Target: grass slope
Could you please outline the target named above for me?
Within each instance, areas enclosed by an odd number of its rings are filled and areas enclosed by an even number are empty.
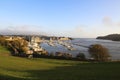
[[[40,58],[32,59],[21,58],[17,57],[9,56],[5,56],[2,54],[9,54],[9,51],[6,49],[0,46],[0,80],[120,80],[120,63],[118,62],[112,63],[114,62],[108,63],[90,63],[86,62],[72,61],[63,60],[47,59]]]

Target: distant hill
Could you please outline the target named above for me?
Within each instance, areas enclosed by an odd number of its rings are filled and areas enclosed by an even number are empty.
[[[100,39],[109,40],[116,41],[120,41],[120,34],[109,34],[111,35],[104,36],[100,36],[95,39]]]

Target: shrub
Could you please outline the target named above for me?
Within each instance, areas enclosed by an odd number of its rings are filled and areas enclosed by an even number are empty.
[[[81,53],[77,54],[76,58],[80,60],[85,60],[86,58],[84,54],[85,53]]]
[[[51,54],[48,56],[53,57],[55,56],[54,53],[49,53]]]
[[[67,59],[71,59],[72,57],[72,55],[68,53],[56,52],[55,54],[56,58]]]
[[[63,56],[65,59],[71,59],[72,57],[73,56],[69,53],[64,53]]]

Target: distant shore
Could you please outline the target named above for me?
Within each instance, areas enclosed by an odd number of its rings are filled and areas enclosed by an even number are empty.
[[[95,39],[101,39],[106,40],[119,41],[120,41],[120,34],[109,34],[111,35],[103,36],[99,36]]]

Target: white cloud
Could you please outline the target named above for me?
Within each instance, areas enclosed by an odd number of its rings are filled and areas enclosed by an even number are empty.
[[[102,20],[102,24],[93,25],[95,24],[86,26],[81,25],[83,26],[78,26],[73,29],[74,30],[68,31],[66,32],[68,32],[67,36],[70,35],[68,36],[76,37],[80,37],[91,38],[89,37],[94,38],[96,38],[98,36],[104,36],[110,34],[116,34],[116,33],[120,34],[120,22],[119,21],[117,22],[113,21],[112,18],[108,17],[104,17]]]
[[[0,30],[0,33],[3,34],[14,34],[18,35],[20,34],[33,35],[31,34],[40,35],[46,35],[46,33],[44,32],[42,32],[42,28],[40,26],[28,25],[23,25],[21,26],[10,26],[4,29]]]
[[[108,27],[113,26],[113,23],[111,18],[107,16],[105,16],[102,21],[104,26],[110,26]]]
[[[82,37],[87,38],[91,37],[96,38],[98,36],[102,36],[110,34],[119,33],[120,33],[120,24],[119,20],[117,23],[117,21],[113,21],[111,17],[110,19],[109,15],[108,17],[103,17],[102,21],[101,19],[102,24],[98,24],[96,25],[94,24],[86,26],[87,25],[82,25],[76,26],[73,28],[68,28],[68,30],[64,30],[64,28],[61,30],[58,29],[57,31],[57,28],[55,32],[55,30],[51,31],[46,29],[44,29],[44,27],[32,25],[27,25],[17,26],[13,25],[15,26],[10,26],[1,30],[0,29],[0,33],[5,34],[31,34],[44,35],[59,36],[75,37],[82,38]]]
[[[103,17],[103,20],[102,21],[104,26],[111,27],[120,27],[120,22],[114,22],[111,17],[107,16]]]
[[[86,34],[85,27],[86,26],[80,25],[82,26],[77,26],[72,29],[68,29],[67,31],[62,31],[62,33],[58,35],[63,35],[67,37],[78,37],[76,38],[82,37],[86,37],[86,36],[85,32]]]

